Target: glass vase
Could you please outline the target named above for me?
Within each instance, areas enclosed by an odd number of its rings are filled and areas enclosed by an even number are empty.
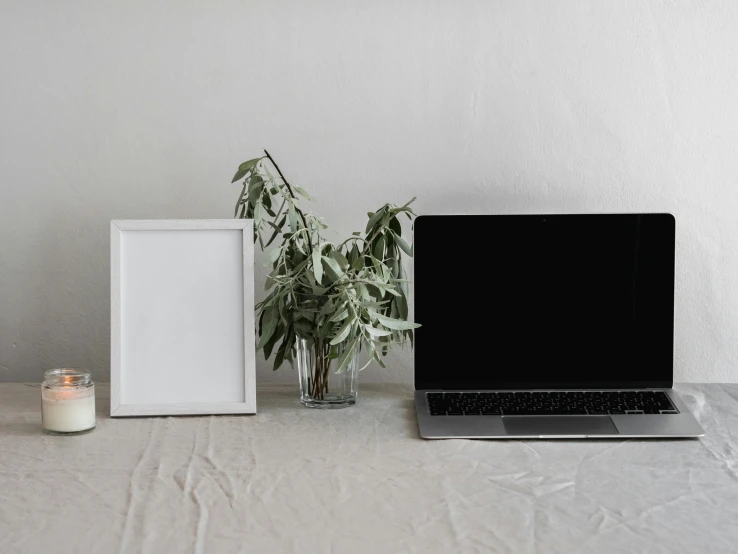
[[[344,408],[355,404],[358,390],[359,348],[356,349],[344,370],[336,373],[337,359],[329,359],[330,346],[319,341],[309,341],[298,338],[296,342],[296,363],[300,381],[301,399],[302,404],[308,407],[329,409],[334,408]],[[343,344],[339,349],[339,359],[343,349]]]

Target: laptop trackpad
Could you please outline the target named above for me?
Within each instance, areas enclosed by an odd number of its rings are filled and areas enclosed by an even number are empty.
[[[508,435],[521,435],[536,436],[547,435],[554,436],[575,435],[579,436],[586,435],[613,435],[618,434],[618,430],[609,416],[506,416],[501,418]]]

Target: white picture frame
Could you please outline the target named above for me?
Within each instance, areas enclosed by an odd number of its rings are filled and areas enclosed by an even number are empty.
[[[111,220],[111,417],[256,413],[254,295],[253,259],[254,255],[253,220]]]

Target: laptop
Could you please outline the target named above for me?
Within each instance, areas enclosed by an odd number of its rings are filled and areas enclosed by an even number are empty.
[[[670,214],[643,214],[561,215],[427,215],[418,217],[414,225],[415,320],[422,325],[415,335],[415,399],[421,437],[429,439],[466,438],[527,439],[701,437],[705,432],[673,389],[675,218]]]

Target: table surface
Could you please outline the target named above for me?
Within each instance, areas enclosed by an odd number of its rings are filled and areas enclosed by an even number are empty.
[[[40,388],[22,384],[1,384],[0,395],[0,552],[127,552],[160,554],[170,552],[478,552],[655,553],[736,552],[738,545],[738,385],[681,385],[676,388],[707,432],[700,440],[482,441],[461,440],[425,441],[419,437],[411,390],[406,386],[366,385],[355,407],[330,411],[308,410],[298,403],[296,386],[269,385],[258,388],[258,415],[109,419],[109,388],[97,386],[98,425],[90,435],[54,438],[40,433]]]

